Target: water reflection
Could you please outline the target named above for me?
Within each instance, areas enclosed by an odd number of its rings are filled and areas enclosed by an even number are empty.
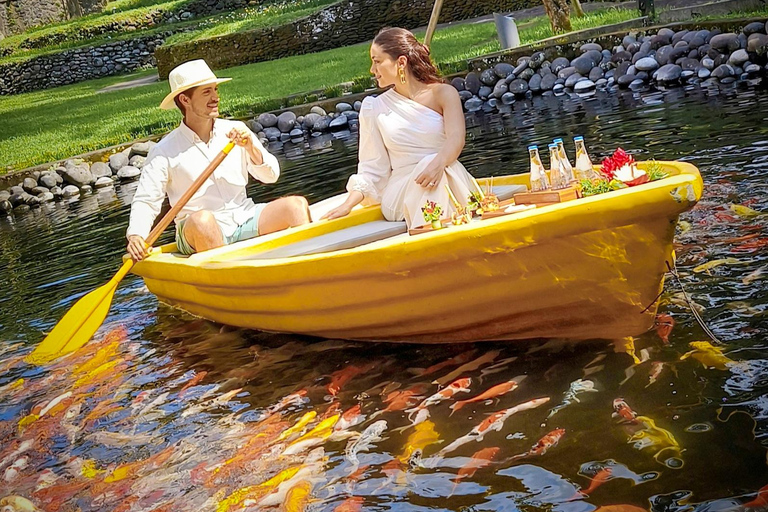
[[[768,157],[768,93],[759,90],[721,91],[681,88],[646,94],[625,91],[611,95],[544,97],[518,102],[501,115],[468,117],[468,144],[461,161],[478,176],[516,172],[527,167],[526,145],[583,134],[594,157],[606,155],[618,146],[641,152],[641,158],[690,160],[701,169],[706,185],[702,203],[685,215],[677,236],[678,272],[683,285],[724,347],[691,344],[709,339],[690,314],[682,291],[668,280],[660,309],[674,318],[636,340],[636,361],[602,342],[574,345],[553,342],[541,347],[465,344],[440,347],[357,343],[235,329],[193,318],[156,302],[140,280],[129,276],[118,290],[111,313],[95,341],[70,358],[45,368],[28,367],[21,359],[78,297],[104,282],[115,270],[123,251],[127,209],[135,184],[109,189],[70,203],[55,203],[0,222],[0,466],[2,495],[28,498],[43,510],[258,510],[289,505],[310,510],[533,510],[591,511],[610,504],[624,503],[622,511],[729,510],[766,505],[758,492],[768,481],[765,446],[768,427],[765,277],[768,263],[765,216],[749,213],[768,211],[764,167]],[[285,143],[279,152],[284,174],[277,186],[252,185],[248,191],[257,201],[300,192],[317,201],[340,191],[356,165],[355,139],[326,135],[299,144]],[[550,402],[503,417],[492,415],[543,397]],[[471,379],[455,396],[431,398],[459,379]],[[463,436],[471,436],[453,450],[445,449]],[[473,400],[494,389],[489,398]],[[503,388],[513,378],[518,386]]]

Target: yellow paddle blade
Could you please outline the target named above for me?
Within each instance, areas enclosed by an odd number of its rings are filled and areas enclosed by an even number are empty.
[[[109,282],[80,298],[32,353],[25,358],[26,362],[38,365],[46,363],[77,350],[89,341],[107,316],[117,285],[133,266],[134,262],[128,259],[116,274]]]

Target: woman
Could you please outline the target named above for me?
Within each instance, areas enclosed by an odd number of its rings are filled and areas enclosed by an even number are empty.
[[[332,219],[346,216],[358,203],[371,204],[380,203],[384,217],[392,221],[405,219],[409,227],[426,224],[420,208],[430,199],[443,207],[443,217],[449,217],[454,208],[450,201],[445,185],[449,185],[459,201],[464,202],[473,189],[471,176],[457,160],[465,144],[465,120],[458,92],[441,79],[429,56],[429,50],[408,31],[400,28],[384,28],[376,36],[369,51],[372,62],[371,71],[381,88],[395,86],[375,98],[365,98],[360,112],[358,173],[349,178],[347,186],[349,194],[344,203],[322,217]]]

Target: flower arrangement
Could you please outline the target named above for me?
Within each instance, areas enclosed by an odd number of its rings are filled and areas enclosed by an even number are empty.
[[[428,200],[425,205],[421,208],[425,221],[432,224],[433,228],[437,229],[436,225],[440,225],[440,221],[441,215],[443,211],[441,206],[434,201]]]
[[[649,181],[655,181],[667,177],[668,173],[664,171],[662,165],[655,160],[650,160],[646,167],[646,172],[649,178]]]
[[[625,152],[622,148],[617,148],[612,156],[604,159],[601,166],[601,173],[609,180],[616,180],[624,183],[628,186],[635,186],[649,181],[649,178],[645,171],[639,170],[633,157]]]
[[[471,212],[471,213],[475,213],[480,207],[482,200],[482,198],[479,192],[470,192],[468,199],[467,206],[467,210]]]

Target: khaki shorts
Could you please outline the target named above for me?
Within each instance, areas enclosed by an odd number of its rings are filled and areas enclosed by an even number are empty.
[[[239,226],[231,236],[224,236],[225,245],[231,244],[236,242],[253,238],[259,235],[258,230],[258,224],[261,212],[266,205],[257,204],[256,212],[254,216],[243,224]],[[180,221],[176,226],[176,237],[177,251],[182,254],[186,255],[190,255],[196,252],[190,245],[184,236],[184,227],[185,221]]]

